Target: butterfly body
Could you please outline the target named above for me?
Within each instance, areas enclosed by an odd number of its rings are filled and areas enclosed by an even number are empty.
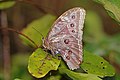
[[[82,62],[82,54],[83,56],[82,49],[82,38],[83,30],[82,32],[85,16],[85,10],[81,8],[77,7],[75,8],[73,8],[69,10],[64,13],[57,19],[53,25],[53,26],[48,34],[48,35],[44,41],[44,42],[43,46],[48,49],[51,50],[52,54],[54,55],[60,53],[60,54],[65,62],[66,62],[69,68],[73,70],[79,68],[79,66]]]

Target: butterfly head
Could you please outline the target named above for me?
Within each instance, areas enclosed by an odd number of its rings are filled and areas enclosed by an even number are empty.
[[[45,49],[49,49],[49,44],[47,40],[48,39],[42,38],[43,46]]]

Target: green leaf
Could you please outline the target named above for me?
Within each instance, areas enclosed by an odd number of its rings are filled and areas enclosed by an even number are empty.
[[[116,74],[115,79],[116,80],[120,80],[120,74]]]
[[[45,37],[50,29],[50,28],[54,21],[56,17],[52,15],[48,14],[44,16],[43,17],[36,20],[30,23],[27,27],[28,28],[26,28],[21,32],[26,35],[31,39],[38,45],[41,45],[42,43],[42,36],[39,34],[41,34]],[[27,39],[23,36],[20,36],[20,37],[23,41],[24,44],[34,46],[32,47],[36,47],[32,44],[34,43],[31,43],[31,41]]]
[[[92,0],[99,3],[103,5],[103,6],[107,11],[110,16],[119,23],[120,23],[120,0]]]
[[[17,78],[15,79],[13,80],[22,80]]]
[[[61,80],[61,77],[63,76],[59,75],[55,75],[54,76],[50,76],[50,77],[46,79],[48,80]]]
[[[11,7],[15,5],[16,2],[14,1],[8,1],[4,2],[0,2],[0,10],[6,9]]]
[[[35,77],[37,78],[41,78],[45,76],[50,70],[57,70],[58,67],[60,63],[60,60],[57,59],[52,57],[52,55],[48,54],[41,49],[40,48],[38,49],[34,52],[33,53],[29,58],[28,69],[31,74]]]
[[[81,63],[81,68],[86,72],[89,74],[90,72],[90,74],[94,74],[101,77],[110,76],[114,76],[115,75],[115,71],[113,67],[105,60],[101,57],[93,54],[86,51],[84,51],[84,56],[83,60],[84,58],[82,65]]]
[[[103,80],[101,79],[95,75],[93,74],[91,74],[79,73],[71,71],[65,68],[59,68],[59,71],[63,74],[67,74],[71,79],[76,80]]]

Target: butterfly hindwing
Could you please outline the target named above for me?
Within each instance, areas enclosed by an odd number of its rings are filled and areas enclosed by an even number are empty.
[[[78,8],[73,8],[67,11],[60,16],[55,22],[45,41],[46,44],[47,42],[47,44],[46,48],[51,50],[52,54],[55,54],[60,53],[62,57],[67,64],[69,68],[73,70],[79,68],[79,65],[82,61],[82,38],[83,30],[82,32],[85,16],[85,10],[81,8],[77,7]]]

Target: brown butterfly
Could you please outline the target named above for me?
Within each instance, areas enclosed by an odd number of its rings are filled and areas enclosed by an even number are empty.
[[[82,57],[83,53],[82,48],[82,38],[83,30],[82,32],[85,17],[86,13],[85,10],[79,7],[74,8],[70,9],[61,15],[54,23],[51,30],[49,32],[46,38],[45,40],[44,38],[44,42],[43,46],[52,52],[53,55],[60,53],[60,54],[64,60],[67,64],[70,69],[73,70],[79,68],[79,66],[82,62]]]

